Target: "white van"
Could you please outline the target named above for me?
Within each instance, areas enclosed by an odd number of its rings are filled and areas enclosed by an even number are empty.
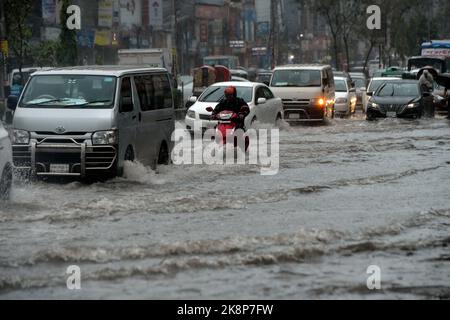
[[[18,100],[13,122],[12,142],[13,146],[13,162],[16,169],[29,171],[37,176],[74,176],[83,178],[90,176],[116,176],[122,173],[125,160],[138,160],[147,165],[167,164],[170,160],[171,136],[175,126],[171,83],[167,69],[117,66],[63,68],[37,72],[31,76]]]
[[[330,65],[287,65],[274,68],[270,83],[270,87],[275,95],[283,100],[284,115],[285,121],[290,122],[319,121],[323,121],[328,116],[334,117],[335,88],[333,71]]]

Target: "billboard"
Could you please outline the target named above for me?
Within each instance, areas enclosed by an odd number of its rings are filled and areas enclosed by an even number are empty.
[[[149,7],[149,23],[153,28],[158,30],[162,29],[163,25],[163,10],[162,1],[160,0],[150,0]]]

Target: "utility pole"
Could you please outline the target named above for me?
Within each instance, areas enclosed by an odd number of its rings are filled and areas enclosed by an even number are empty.
[[[271,21],[270,32],[269,43],[271,47],[271,60],[272,70],[277,65],[278,61],[278,0],[270,0],[271,14]]]
[[[5,79],[6,58],[7,58],[2,51],[1,55],[0,74],[0,101],[4,101],[5,97],[4,87]],[[4,0],[0,0],[0,40],[6,40],[6,28],[4,12]]]

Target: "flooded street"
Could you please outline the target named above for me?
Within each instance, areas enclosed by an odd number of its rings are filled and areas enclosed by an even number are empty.
[[[360,114],[351,119],[336,119],[323,126],[286,127],[280,133],[280,166],[278,175],[262,176],[257,165],[206,166],[190,165],[160,167],[156,172],[137,163],[126,167],[125,177],[102,183],[86,184],[75,182],[16,181],[11,202],[0,207],[0,298],[75,299],[142,299],[395,299],[399,298],[428,299],[450,298],[450,122],[446,119],[407,121],[394,119],[366,122]],[[68,290],[66,268],[75,264],[81,268],[81,290]],[[380,266],[381,274],[381,290],[367,289],[368,267],[372,265]]]

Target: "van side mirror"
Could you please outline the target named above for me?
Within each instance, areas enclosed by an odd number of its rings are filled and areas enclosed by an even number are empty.
[[[258,98],[257,103],[258,105],[263,104],[265,104],[267,100],[265,99],[267,98]]]
[[[133,104],[132,99],[131,97],[123,97],[121,98],[120,111],[121,113],[132,112],[134,108]]]
[[[18,97],[14,95],[9,95],[7,99],[7,107],[11,110],[15,110],[18,102]]]
[[[197,101],[197,97],[196,96],[192,96],[189,98],[189,102],[194,103]]]
[[[328,79],[327,78],[323,78],[322,81],[322,86],[324,86],[324,87],[328,85]]]

